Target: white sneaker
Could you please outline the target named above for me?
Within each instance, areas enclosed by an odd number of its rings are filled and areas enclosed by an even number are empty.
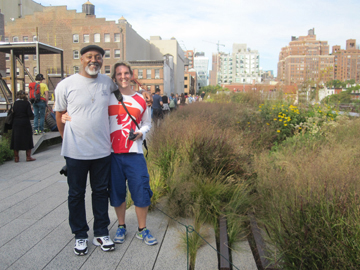
[[[112,240],[111,240],[109,236],[104,236],[102,237],[94,237],[93,242],[94,245],[96,246],[100,246],[103,251],[113,251],[115,249],[115,245]]]
[[[88,252],[88,246],[87,248],[88,239],[75,239],[74,253],[79,256],[82,256],[87,254]]]

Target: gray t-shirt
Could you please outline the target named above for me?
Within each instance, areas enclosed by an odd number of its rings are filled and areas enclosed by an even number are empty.
[[[66,122],[64,131],[61,155],[75,159],[86,160],[102,158],[111,154],[111,150],[108,110],[110,98],[110,94],[118,88],[108,76],[102,74],[98,74],[97,78],[87,78],[79,74],[75,74],[65,79],[58,84],[55,90],[55,111],[67,111],[71,118],[71,122]]]

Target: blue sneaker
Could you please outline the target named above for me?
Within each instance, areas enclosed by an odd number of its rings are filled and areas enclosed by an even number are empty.
[[[124,243],[125,239],[125,236],[127,232],[125,227],[123,226],[119,226],[116,232],[116,234],[113,241],[115,242],[113,243],[120,244]]]
[[[150,245],[154,245],[158,243],[156,239],[156,238],[153,237],[150,232],[147,228],[144,228],[140,233],[139,230],[136,234],[136,238],[137,238],[144,241],[145,243],[146,244],[152,246]]]

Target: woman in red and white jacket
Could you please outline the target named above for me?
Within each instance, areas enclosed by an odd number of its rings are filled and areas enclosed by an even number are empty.
[[[142,143],[145,138],[147,132],[149,132],[151,127],[151,110],[147,105],[142,95],[132,90],[130,84],[133,73],[130,65],[126,62],[119,62],[114,65],[112,73],[112,78],[118,86],[123,98],[123,102],[131,115],[139,126],[139,130],[136,125],[125,110],[123,106],[113,94],[111,98],[109,108],[110,134],[112,146],[112,151],[110,191],[110,203],[115,209],[119,224],[114,240],[115,243],[122,243],[125,241],[126,229],[125,221],[126,205],[126,180],[134,203],[138,221],[138,230],[136,237],[142,240],[148,245],[156,245],[157,241],[146,227],[146,219],[152,193],[149,183],[149,176],[145,159],[143,153]],[[135,136],[134,140],[129,139],[129,134],[132,129]]]

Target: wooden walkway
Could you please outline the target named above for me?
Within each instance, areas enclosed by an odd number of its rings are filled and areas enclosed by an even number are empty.
[[[68,220],[67,195],[68,189],[66,178],[58,173],[65,161],[60,155],[60,144],[47,147],[46,151],[38,151],[34,156],[37,160],[33,162],[25,162],[25,151],[20,151],[20,163],[9,161],[0,166],[0,269],[186,269],[186,252],[182,238],[185,233],[185,227],[170,222],[166,216],[157,210],[150,212],[148,217],[147,226],[158,240],[158,245],[148,247],[134,236],[137,228],[137,221],[133,206],[127,210],[126,221],[128,232],[125,243],[120,245],[116,245],[116,251],[105,253],[92,244],[92,225],[93,219],[91,207],[91,189],[87,188],[86,203],[87,217],[90,229],[89,234],[89,253],[85,256],[76,256],[73,252],[74,238],[70,231]],[[218,261],[216,252],[210,246],[204,246],[197,252],[196,269],[218,269]],[[239,252],[247,258],[239,263],[239,269],[257,269],[251,253],[246,246],[244,252]],[[109,213],[111,221],[109,228],[111,238],[115,235],[117,224],[116,216],[113,209],[109,206]],[[210,226],[207,230],[207,241],[216,248],[214,230]]]

